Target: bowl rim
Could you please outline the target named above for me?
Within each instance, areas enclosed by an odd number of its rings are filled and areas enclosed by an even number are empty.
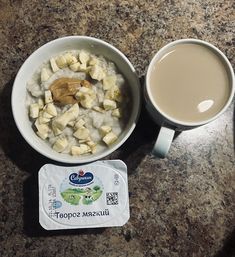
[[[73,36],[67,36],[58,38],[48,42],[44,44],[38,48],[31,54],[27,58],[23,63],[18,71],[13,84],[11,96],[11,107],[14,120],[17,128],[22,136],[29,145],[35,150],[42,155],[52,160],[62,163],[74,164],[78,164],[87,163],[102,159],[102,158],[107,156],[119,148],[129,137],[135,128],[140,115],[141,105],[141,87],[139,78],[136,72],[134,67],[126,56],[118,49],[109,43],[103,40],[94,37],[86,36],[75,35]],[[28,62],[36,55],[41,51],[58,41],[66,41],[71,40],[90,40],[91,42],[95,42],[103,45],[109,48],[117,54],[126,62],[133,74],[135,78],[136,87],[138,92],[137,95],[137,101],[138,105],[135,110],[133,120],[133,122],[129,128],[126,132],[123,138],[116,144],[112,147],[105,150],[93,156],[94,155],[83,157],[85,158],[81,160],[72,157],[65,160],[60,158],[55,155],[46,152],[36,145],[33,144],[33,143],[19,124],[18,121],[19,117],[17,117],[15,110],[15,106],[14,101],[16,88],[20,82],[19,78],[22,72],[25,68]]]

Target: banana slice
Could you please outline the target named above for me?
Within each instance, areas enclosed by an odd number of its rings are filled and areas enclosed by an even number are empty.
[[[117,135],[112,132],[110,132],[104,136],[103,139],[103,140],[108,146],[115,142],[117,139],[118,138]]]
[[[75,120],[71,120],[70,123],[69,121],[67,125],[71,127],[75,127],[74,126],[76,122]]]
[[[57,116],[57,110],[54,104],[52,103],[48,103],[46,106],[45,111],[53,117]]]
[[[52,125],[52,130],[55,136],[57,136],[61,134],[62,134],[63,131],[56,127]]]
[[[65,130],[64,129],[70,121],[74,120],[78,117],[79,111],[79,107],[77,103],[76,103],[67,111],[58,117],[55,118],[52,123],[53,123],[53,126],[56,127],[61,130]]]
[[[51,58],[50,61],[51,67],[53,72],[57,72],[60,68],[58,67],[54,58]]]
[[[76,97],[80,103],[83,107],[88,109],[92,108],[92,107],[94,104],[94,97],[88,94],[85,94],[81,92],[78,92],[76,95]]]
[[[74,128],[77,129],[84,126],[86,122],[82,119],[80,119],[75,123]]]
[[[93,99],[89,96],[87,94],[84,99],[80,102],[83,107],[89,109],[91,109],[94,103]]]
[[[58,152],[62,152],[68,145],[68,140],[64,137],[59,137],[55,143],[54,144],[52,148],[56,151]]]
[[[77,103],[75,104],[66,112],[70,114],[72,119],[76,119],[78,117],[79,111],[79,107]]]
[[[93,56],[91,56],[89,62],[88,62],[90,66],[98,65],[99,64],[99,60]]]
[[[44,124],[50,122],[51,119],[43,117],[42,118],[42,114],[40,114],[38,118],[38,120],[40,124]]]
[[[50,118],[46,118],[41,116],[38,117],[39,124],[44,124],[50,122],[51,119]]]
[[[70,53],[66,53],[64,56],[65,59],[67,64],[69,65],[73,65],[71,64],[77,63],[77,58]]]
[[[79,54],[79,58],[81,63],[83,64],[87,64],[88,60],[89,62],[90,57],[88,53],[84,51],[81,51]]]
[[[79,71],[87,72],[85,71],[87,71],[87,67],[86,63],[81,63],[80,68],[79,66]]]
[[[63,68],[67,66],[67,62],[64,56],[60,56],[56,59],[56,63],[59,68]]]
[[[75,135],[73,136],[80,140],[87,139],[89,136],[89,130],[87,128],[83,127],[79,127],[73,135]]]
[[[40,97],[38,100],[39,109],[41,109],[39,110],[43,109],[44,105],[44,103],[42,99]]]
[[[94,92],[91,88],[87,87],[82,87],[80,88],[79,89],[79,93],[82,95],[88,94],[89,95],[93,95],[94,93]]]
[[[105,99],[107,99],[114,100],[118,102],[121,102],[123,98],[121,92],[120,88],[118,86],[114,86],[112,87],[108,90],[106,91],[105,95]]]
[[[48,137],[48,133],[43,134],[38,131],[36,133],[40,138],[44,140]]]
[[[114,75],[109,75],[111,76],[106,76],[103,80],[103,90],[107,90],[115,86],[116,82],[116,76]]]
[[[121,117],[121,113],[120,108],[116,108],[118,109],[114,109],[112,112],[112,116],[119,118]]]
[[[93,65],[95,66],[92,66],[89,72],[89,73],[92,78],[97,80],[100,81],[105,78],[105,74],[106,75],[104,70],[103,69],[103,68],[98,65]]]
[[[69,66],[70,69],[75,72],[80,70],[81,63],[77,62],[72,64]]]
[[[84,144],[80,144],[80,146],[72,146],[71,149],[71,154],[74,155],[80,155],[85,154],[91,152],[91,149],[88,145]]]
[[[47,103],[43,108],[43,109],[44,110],[40,111],[40,116],[51,119],[53,116],[54,115],[52,115],[47,111],[48,107],[47,109],[48,105]],[[48,104],[52,104],[54,103],[50,103]]]
[[[85,143],[90,140],[92,139],[89,137],[87,139],[83,139],[79,140],[79,144]]]
[[[103,137],[110,132],[111,132],[112,128],[109,126],[103,125],[105,126],[101,126],[99,130],[100,133]]]
[[[94,100],[96,99],[96,95],[94,90],[90,88],[90,87],[87,82],[84,87],[83,85],[76,94],[75,96],[83,107],[88,109],[92,108],[94,104]]]
[[[87,141],[86,143],[90,148],[92,153],[95,153],[97,149],[96,148],[97,144],[95,142],[91,141]]]
[[[40,124],[39,119],[37,119],[34,124],[37,130],[41,133],[48,133],[50,129],[48,125],[46,124]]]
[[[38,103],[34,103],[30,105],[29,108],[29,114],[31,118],[37,118],[39,115],[39,107]]]
[[[107,99],[105,99],[103,103],[103,106],[105,110],[111,110],[116,109],[117,106],[115,101]]]
[[[42,114],[42,118],[51,119],[53,116],[48,113],[49,112],[43,111]]]
[[[46,104],[49,103],[53,102],[52,95],[50,90],[46,90],[45,93],[45,102]]]
[[[38,136],[44,140],[48,137],[48,134],[50,130],[49,126],[46,124],[40,124],[38,118],[34,124],[37,130],[37,132],[36,132]]]
[[[94,106],[92,109],[100,113],[104,113],[106,111],[104,109],[98,106]]]

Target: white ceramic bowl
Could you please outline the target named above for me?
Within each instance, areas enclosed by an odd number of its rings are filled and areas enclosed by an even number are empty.
[[[83,36],[68,36],[70,37],[59,38],[44,45],[31,54],[19,70],[14,82],[11,101],[14,119],[20,132],[24,138],[36,151],[49,158],[60,162],[69,163],[80,163],[91,162],[106,156],[108,155],[121,146],[127,139],[135,128],[139,113],[140,107],[140,84],[134,68],[126,56],[113,46],[101,40],[95,38]],[[52,56],[59,54],[61,52],[76,49],[85,49],[90,52],[102,56],[115,63],[119,71],[125,78],[130,89],[131,94],[132,108],[129,119],[124,130],[117,141],[112,146],[101,152],[90,155],[75,157],[68,154],[63,154],[55,152],[50,146],[36,135],[31,126],[28,116],[28,112],[26,106],[26,84],[41,64]]]

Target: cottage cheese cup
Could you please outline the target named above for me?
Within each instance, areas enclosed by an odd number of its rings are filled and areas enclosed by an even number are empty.
[[[98,161],[94,163],[80,166],[68,167],[57,166],[50,164],[44,165],[39,171],[39,221],[42,227],[47,230],[86,228],[122,226],[128,221],[130,215],[129,208],[128,188],[127,177],[127,167],[121,160],[113,160],[111,161]]]

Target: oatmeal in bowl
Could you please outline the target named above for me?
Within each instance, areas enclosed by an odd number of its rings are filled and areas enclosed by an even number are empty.
[[[70,163],[79,163],[88,162],[99,159],[109,154],[122,145],[134,129],[138,116],[140,104],[140,90],[139,81],[133,67],[125,56],[118,50],[106,42],[93,38],[87,37],[73,36],[55,40],[41,47],[28,58],[21,68],[14,83],[12,95],[12,106],[14,118],[21,133],[29,144],[39,152],[54,160]]]
[[[129,98],[128,89],[123,76],[119,74],[113,62],[107,61],[104,57],[100,56],[99,57],[84,50],[73,51],[65,52],[51,58],[35,73],[27,85],[29,117],[36,134],[43,140],[49,144],[56,152],[80,156],[84,154],[92,154],[104,150],[116,141],[124,128],[128,115],[129,110],[128,105]]]

